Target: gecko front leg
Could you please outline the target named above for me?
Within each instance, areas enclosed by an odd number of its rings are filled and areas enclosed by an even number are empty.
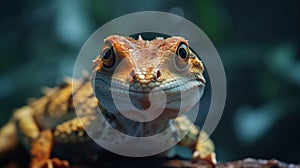
[[[14,114],[14,119],[16,123],[17,129],[22,141],[25,145],[30,150],[31,160],[29,166],[32,168],[65,168],[69,167],[69,165],[67,161],[63,161],[56,158],[51,159],[50,157],[52,149],[53,141],[53,135],[51,130],[43,130],[41,131],[35,121],[33,115],[33,111],[31,107],[27,106],[25,106],[16,111],[15,116]]]
[[[199,135],[195,145],[194,147],[194,151],[192,161],[203,160],[208,162],[213,165],[215,165],[217,161],[216,160],[216,155],[214,149],[214,145],[211,139],[209,139],[207,134],[203,131],[201,131]]]
[[[52,149],[53,135],[51,131],[52,130],[45,130],[40,133],[39,137],[33,140],[31,144],[31,149],[30,153],[32,157],[31,159],[30,166],[30,167],[35,168],[45,168],[43,167],[52,168],[65,168],[69,167],[69,163],[67,161],[63,161],[57,158],[48,159],[50,158],[51,151]]]
[[[208,136],[205,132],[200,130],[197,126],[192,124],[188,118],[186,116],[182,115],[183,116],[180,116],[175,124],[179,131],[185,132],[188,128],[188,132],[179,143],[180,146],[189,147],[192,151],[193,152],[192,159],[193,162],[198,160],[205,161],[212,165],[213,167],[216,163],[216,157],[214,145],[212,140],[208,138]]]

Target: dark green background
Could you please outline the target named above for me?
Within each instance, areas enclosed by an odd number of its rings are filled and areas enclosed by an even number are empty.
[[[194,1],[182,0],[146,1],[130,0],[126,1],[74,0],[51,1],[27,0],[17,1],[3,1],[0,7],[1,18],[0,39],[0,125],[4,124],[9,118],[13,110],[25,104],[28,98],[41,96],[40,90],[41,86],[55,86],[66,76],[71,76],[77,54],[87,38],[99,27],[114,18],[133,12],[147,10],[156,10],[174,13],[183,16],[198,25],[209,37],[215,45],[221,57],[226,71],[228,86],[227,103],[220,123],[212,136],[216,144],[218,160],[224,161],[240,159],[247,157],[266,158],[274,158],[296,163],[300,161],[300,138],[299,134],[300,126],[300,54],[299,46],[300,12],[300,1],[294,0],[281,1],[277,0],[250,1],[228,0],[212,0]],[[204,99],[203,106],[208,106],[208,101]]]

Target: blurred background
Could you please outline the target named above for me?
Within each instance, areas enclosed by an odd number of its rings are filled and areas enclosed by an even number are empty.
[[[76,57],[81,47],[90,35],[100,26],[113,19],[128,13],[146,10],[156,10],[170,12],[184,17],[196,24],[206,33],[216,47],[223,62],[227,77],[227,102],[221,121],[212,136],[217,148],[217,156],[219,161],[228,161],[251,157],[269,159],[273,158],[296,163],[300,162],[300,49],[300,1],[294,0],[281,1],[277,0],[248,1],[228,0],[202,0],[198,1],[168,0],[139,1],[135,0],[120,1],[112,0],[108,1],[94,0],[56,0],[52,1],[24,0],[20,1],[12,0],[1,3],[0,9],[0,37],[0,125],[4,124],[9,118],[13,110],[25,104],[28,98],[41,96],[40,89],[44,86],[52,87],[62,81],[64,77],[71,76]]]

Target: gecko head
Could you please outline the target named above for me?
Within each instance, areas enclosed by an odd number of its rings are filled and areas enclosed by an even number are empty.
[[[119,112],[120,110],[133,112],[138,111],[142,111],[147,114],[152,113],[158,113],[158,111],[164,111],[162,118],[173,118],[177,116],[179,111],[184,112],[189,111],[192,107],[196,105],[203,93],[205,82],[203,75],[204,67],[202,63],[196,55],[190,48],[187,40],[181,37],[157,38],[149,41],[143,40],[141,36],[137,39],[115,35],[106,38],[100,54],[94,61],[94,67],[92,79],[95,95],[98,99],[101,105],[110,112]]]

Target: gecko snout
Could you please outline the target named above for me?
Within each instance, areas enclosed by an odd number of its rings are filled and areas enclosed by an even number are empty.
[[[137,82],[141,84],[147,84],[151,82],[160,82],[162,79],[162,74],[161,70],[157,69],[149,68],[147,69],[143,68],[142,70],[138,71],[136,71],[133,69],[130,74],[130,81],[133,82]]]

